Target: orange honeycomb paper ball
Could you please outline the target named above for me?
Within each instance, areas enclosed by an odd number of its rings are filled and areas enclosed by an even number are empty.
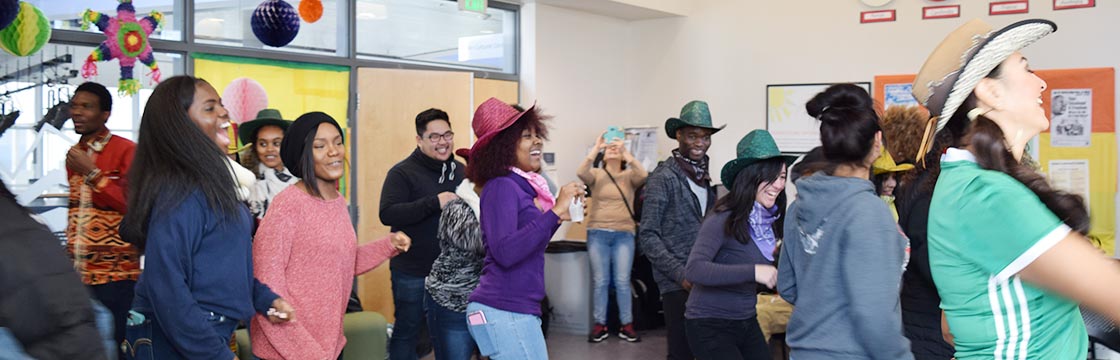
[[[299,16],[305,21],[309,23],[313,23],[317,21],[322,17],[323,11],[321,0],[302,0],[299,5]]]

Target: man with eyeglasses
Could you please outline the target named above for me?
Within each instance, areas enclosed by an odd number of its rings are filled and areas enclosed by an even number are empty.
[[[421,328],[426,321],[424,304],[426,295],[425,280],[441,250],[436,236],[441,210],[448,202],[457,198],[454,192],[464,178],[464,164],[455,160],[452,153],[454,148],[454,134],[451,129],[447,112],[432,108],[419,113],[415,118],[417,150],[388,171],[381,194],[380,217],[383,224],[390,227],[393,232],[402,231],[412,238],[413,244],[410,250],[393,258],[390,263],[391,279],[395,310],[395,322],[389,348],[391,360],[414,360],[418,358],[416,349]]]

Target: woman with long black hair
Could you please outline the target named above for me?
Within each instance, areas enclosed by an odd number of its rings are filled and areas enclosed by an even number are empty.
[[[697,358],[704,360],[719,359],[770,359],[771,355],[757,318],[756,307],[759,286],[774,288],[777,278],[776,247],[783,234],[783,224],[786,206],[785,191],[787,168],[797,157],[782,155],[771,135],[765,130],[754,130],[739,141],[737,158],[727,163],[721,172],[721,180],[730,192],[716,202],[714,210],[704,220],[685,267],[685,278],[693,284],[685,310],[685,327],[690,346]]]
[[[227,344],[238,322],[248,320],[256,313],[267,314],[274,323],[293,320],[293,308],[253,277],[251,253],[252,216],[244,203],[254,178],[250,172],[228,158],[224,152],[230,141],[226,129],[229,125],[228,114],[214,88],[204,80],[188,76],[176,76],[161,82],[150,96],[141,121],[135,157],[129,175],[129,208],[122,225],[122,238],[141,249],[146,257],[145,268],[136,286],[135,297],[128,321],[126,352],[138,359],[231,359],[235,357]]]

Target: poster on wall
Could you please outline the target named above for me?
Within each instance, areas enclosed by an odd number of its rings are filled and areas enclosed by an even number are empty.
[[[820,144],[819,121],[808,114],[804,106],[812,97],[834,84],[826,83],[820,84],[784,84],[767,86],[767,129],[773,136],[779,148],[784,152],[807,152]],[[856,82],[855,84],[862,87],[870,93],[872,85],[868,82]]]
[[[1088,147],[1091,143],[1092,115],[1092,89],[1052,89],[1051,94],[1051,146],[1058,147]]]
[[[883,103],[884,109],[893,106],[911,106],[919,104],[912,94],[912,83],[897,83],[895,84],[885,84],[883,89],[884,99]]]
[[[872,93],[876,106],[883,106],[878,110],[883,111],[892,106],[920,106],[919,102],[912,95],[914,75],[878,75],[874,77],[874,85]]]
[[[625,127],[625,133],[626,139],[625,144],[631,153],[642,165],[646,169],[652,171],[660,160],[657,152],[658,146],[658,131],[661,129],[657,127]]]
[[[1056,189],[1081,196],[1084,200],[1086,208],[1091,212],[1090,199],[1090,179],[1089,162],[1086,158],[1077,160],[1051,160],[1048,164],[1048,179],[1051,185]]]

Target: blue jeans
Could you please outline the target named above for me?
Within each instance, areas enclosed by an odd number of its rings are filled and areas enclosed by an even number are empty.
[[[126,338],[122,348],[125,360],[164,360],[187,359],[179,353],[164,332],[160,324],[152,313],[142,313],[130,311],[126,327]],[[217,314],[210,314],[206,319],[222,339],[223,343],[228,343],[239,321]],[[229,354],[231,359],[236,355],[231,350]]]
[[[492,360],[517,359],[548,360],[547,348],[541,326],[541,319],[536,315],[516,313],[498,309],[472,301],[467,308],[466,317],[470,333],[478,346],[482,356],[487,356]]]
[[[392,290],[395,309],[394,315],[395,319],[392,336],[389,343],[389,360],[414,360],[418,359],[416,351],[421,324],[425,321],[425,302],[426,292],[424,278],[411,275],[399,271],[391,270],[391,276]]]
[[[119,352],[119,344],[114,344],[113,338],[113,317],[111,313],[96,300],[91,300],[96,326],[103,340],[108,360],[116,360]],[[33,358],[26,354],[21,344],[7,328],[0,327],[0,360],[32,360]]]
[[[91,300],[95,320],[98,331],[102,337],[107,354],[107,359],[112,360],[118,359],[118,356],[121,355],[121,342],[114,340],[115,331],[114,326],[115,320],[114,316],[109,309],[104,306],[97,300]]]
[[[111,314],[112,318],[112,330],[111,335],[115,344],[112,349],[119,351],[120,347],[119,345],[125,338],[126,323],[134,296],[135,280],[120,280],[98,285],[90,285],[88,288],[93,298],[100,302]],[[119,356],[123,356],[122,352]]]
[[[430,334],[433,339],[434,350],[436,360],[463,360],[470,359],[474,352],[476,347],[469,331],[467,324],[464,320],[466,316],[466,312],[458,312],[448,309],[437,303],[430,295],[426,295],[427,320]]]
[[[634,255],[635,247],[634,234],[629,232],[598,229],[587,229],[587,248],[591,267],[593,294],[593,320],[599,324],[607,324],[609,288],[613,284],[619,311],[620,325],[633,323],[631,306],[632,298],[630,282],[630,276]]]
[[[29,355],[25,353],[23,348],[19,340],[15,338],[11,331],[4,327],[0,327],[0,360],[34,360]]]

